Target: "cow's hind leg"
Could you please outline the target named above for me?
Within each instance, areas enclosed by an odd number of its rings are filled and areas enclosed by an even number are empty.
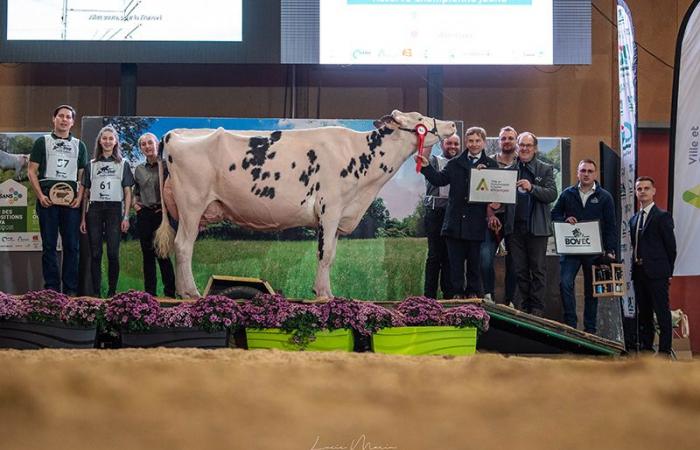
[[[316,278],[314,286],[314,291],[318,300],[329,300],[332,296],[330,281],[330,270],[334,260],[338,235],[338,220],[331,220],[324,218],[320,223],[318,229],[318,252],[317,250],[318,264]]]
[[[177,232],[174,243],[176,260],[176,291],[177,295],[183,298],[195,298],[200,296],[195,284],[192,269],[192,258],[194,243],[197,237],[199,222],[204,210],[199,210],[195,211],[191,210],[185,211],[180,210],[180,219]]]

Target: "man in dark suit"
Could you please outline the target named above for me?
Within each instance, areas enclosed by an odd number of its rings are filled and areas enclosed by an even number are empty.
[[[453,292],[450,276],[449,263],[446,238],[441,234],[448,200],[449,186],[443,187],[434,186],[426,179],[426,194],[424,198],[424,205],[425,211],[424,222],[428,246],[428,251],[425,268],[424,296],[431,298],[438,298],[438,284],[442,292],[443,297],[447,299],[452,298]],[[443,169],[451,159],[457,157],[461,150],[461,141],[459,135],[455,134],[441,141],[442,155],[430,155],[429,164],[438,171]]]
[[[670,213],[657,207],[653,201],[656,192],[654,180],[650,177],[642,176],[637,179],[635,185],[635,193],[641,208],[631,219],[629,224],[633,251],[633,263],[632,276],[638,312],[638,335],[642,351],[653,351],[654,329],[653,314],[656,314],[660,330],[658,353],[670,355],[671,351],[672,335],[671,315],[669,305],[669,285],[673,272],[676,255],[676,246],[673,220]]]
[[[557,199],[557,189],[553,173],[553,166],[540,161],[537,157],[538,143],[537,137],[532,132],[523,132],[518,137],[518,152],[517,165],[518,173],[516,205],[507,205],[504,232],[512,255],[522,300],[520,307],[522,311],[538,316],[543,316],[546,290],[546,251],[548,238],[551,234],[550,203]]]
[[[442,229],[442,235],[446,237],[453,293],[455,297],[482,297],[480,269],[480,248],[485,236],[486,227],[495,223],[489,223],[497,220],[493,214],[487,215],[487,203],[469,203],[469,187],[471,168],[498,168],[497,163],[483,152],[486,136],[484,128],[472,127],[467,130],[465,134],[468,149],[459,156],[450,160],[444,169],[438,172],[430,165],[425,157],[421,157],[422,173],[430,183],[436,186],[450,186],[445,218]],[[464,264],[466,259],[467,265],[466,276],[467,282],[464,288]]]

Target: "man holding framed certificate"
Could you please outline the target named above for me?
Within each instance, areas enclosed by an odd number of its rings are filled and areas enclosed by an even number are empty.
[[[597,165],[592,159],[584,159],[578,164],[577,173],[578,183],[562,191],[551,213],[557,244],[557,251],[560,255],[560,291],[564,315],[564,323],[574,328],[577,327],[575,288],[575,279],[579,269],[583,266],[585,303],[584,310],[584,331],[593,334],[597,331],[597,300],[593,297],[592,274],[592,264],[604,252],[609,259],[614,259],[618,244],[617,230],[614,201],[610,193],[601,187],[597,181]]]
[[[421,172],[429,182],[435,186],[450,186],[445,217],[441,234],[446,237],[453,293],[456,298],[483,297],[480,269],[480,248],[485,236],[487,225],[494,226],[497,220],[490,209],[487,214],[487,203],[473,203],[469,201],[469,190],[472,168],[493,168],[498,165],[494,160],[486,156],[483,150],[486,134],[483,128],[471,127],[465,133],[468,151],[453,159],[439,172],[432,167],[424,156],[418,157],[422,167]],[[466,277],[466,288],[464,284],[464,268],[465,260],[467,264]],[[468,145],[471,138],[472,145]]]

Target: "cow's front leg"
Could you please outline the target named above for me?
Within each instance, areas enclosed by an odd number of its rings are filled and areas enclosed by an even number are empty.
[[[200,296],[195,284],[192,269],[192,259],[194,243],[197,237],[199,221],[203,211],[192,211],[182,212],[181,210],[177,234],[174,242],[176,261],[176,291],[177,295],[183,298],[196,298]]]
[[[335,256],[338,233],[338,220],[324,220],[319,224],[318,233],[318,247],[317,254],[318,262],[316,278],[314,286],[314,290],[317,300],[326,301],[333,297],[330,284],[330,272]]]

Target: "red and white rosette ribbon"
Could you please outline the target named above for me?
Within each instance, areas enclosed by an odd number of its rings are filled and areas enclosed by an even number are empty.
[[[419,173],[422,166],[421,159],[425,138],[427,134],[428,130],[426,126],[421,124],[415,126],[415,130],[417,137],[417,153],[418,157],[416,163],[416,173]]]

